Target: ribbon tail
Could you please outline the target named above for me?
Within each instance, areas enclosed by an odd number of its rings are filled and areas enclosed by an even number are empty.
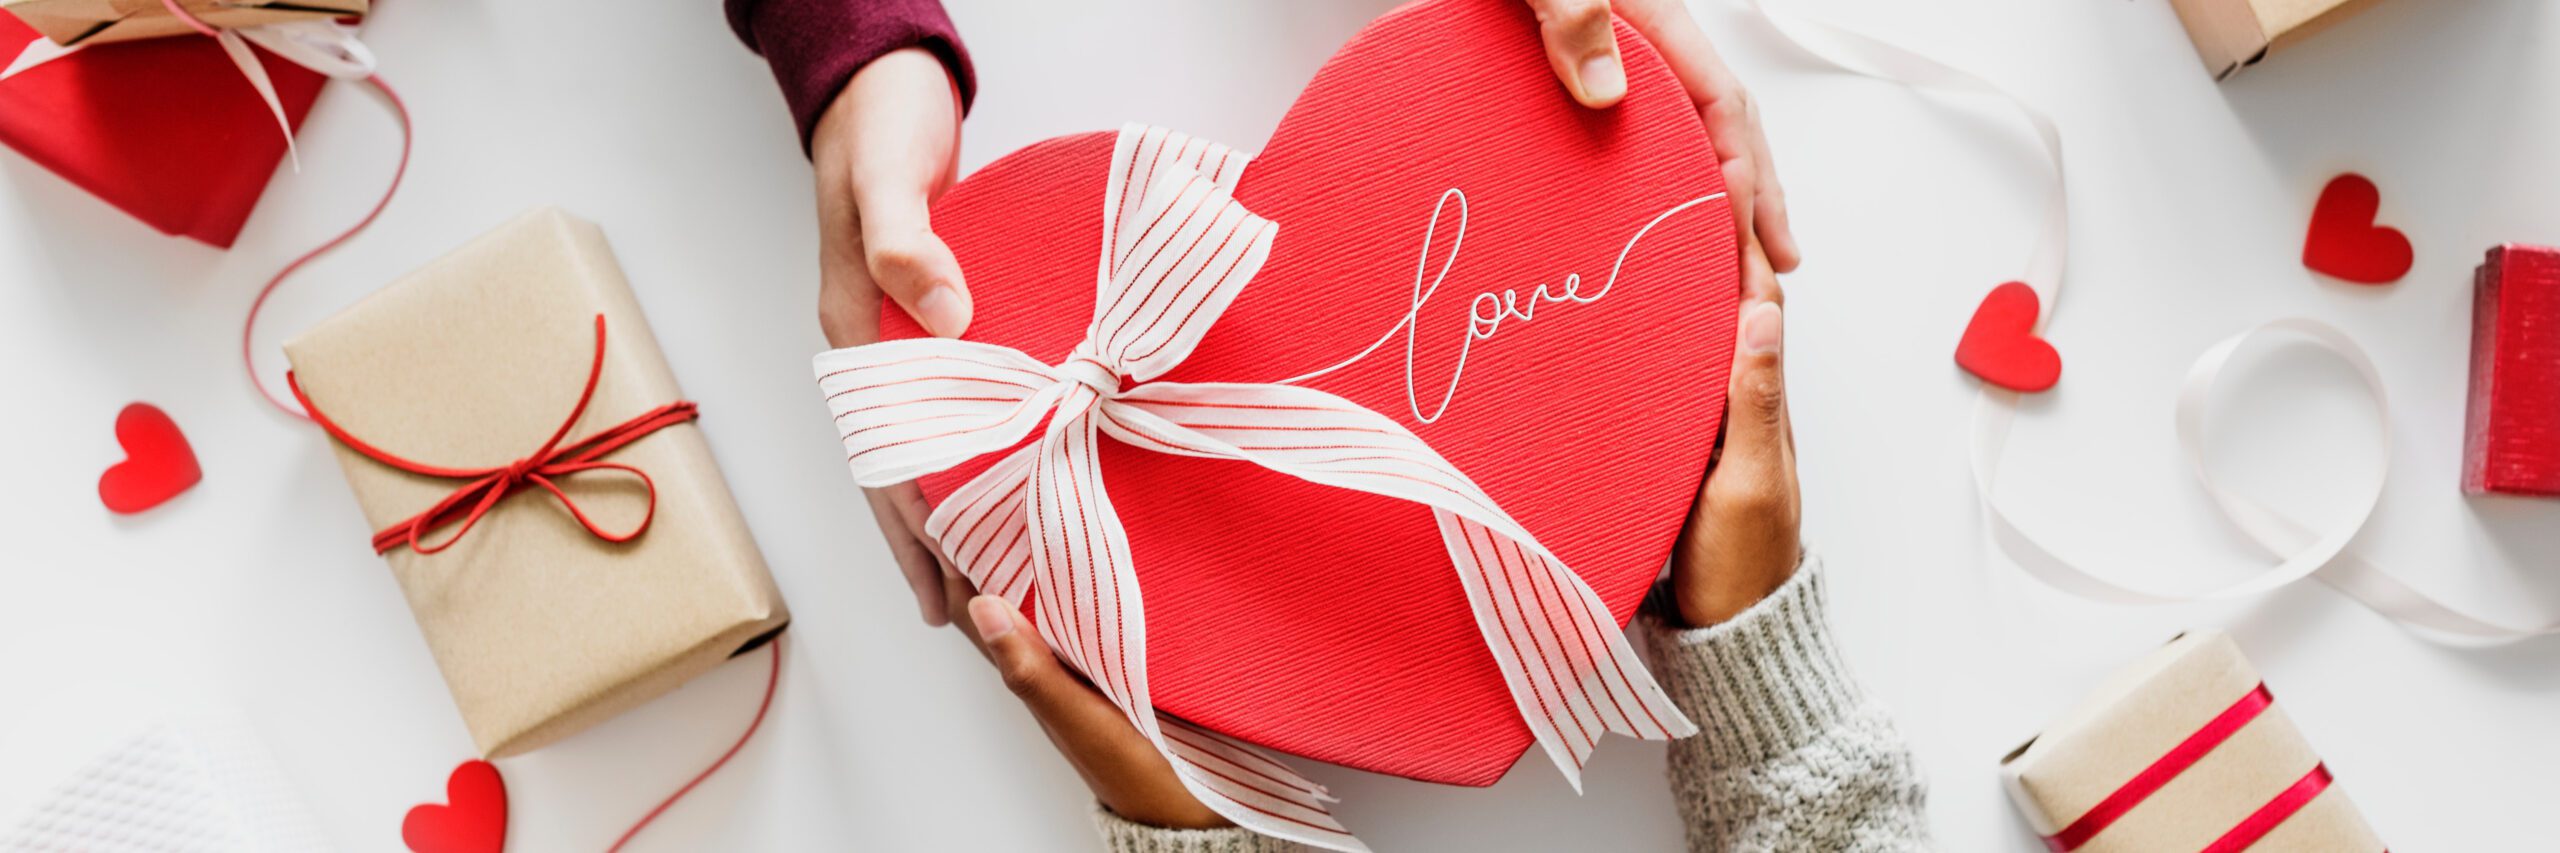
[[[1580,794],[1580,772],[1604,732],[1655,740],[1691,736],[1698,731],[1653,679],[1603,602],[1580,578],[1545,550],[1508,539],[1484,524],[1442,508],[1434,513],[1478,626],[1502,671],[1515,702],[1544,752]]]
[[[27,70],[72,54],[82,49],[85,45],[65,47],[41,36],[30,42],[4,70],[0,70],[0,80],[5,80]]]
[[[298,146],[295,141],[292,124],[262,63],[236,30],[224,29],[217,32],[215,38],[224,51],[268,107],[287,143],[289,161],[295,171],[299,174]]]
[[[1030,539],[1028,487],[1033,458],[1040,448],[1032,446],[1016,451],[947,496],[926,519],[925,529],[944,555],[980,592],[1002,596],[1017,609],[1023,606],[1033,586],[1032,557],[1037,540]]]
[[[1157,711],[1155,739],[1188,791],[1238,826],[1256,833],[1317,848],[1354,853],[1368,853],[1369,849],[1334,818],[1326,804],[1337,801],[1328,790],[1297,773],[1268,752]]]
[[[1258,833],[1334,850],[1365,851],[1294,773],[1273,772],[1278,763],[1186,725],[1166,726],[1167,718],[1153,707],[1146,666],[1147,633],[1143,603],[1124,531],[1102,484],[1098,455],[1100,432],[1091,411],[1093,392],[1079,388],[1065,402],[1065,411],[1085,410],[1085,414],[1057,419],[1030,451],[1028,499],[1038,627],[1054,652],[1086,676],[1168,760],[1185,788],[1204,804],[1237,825]]]

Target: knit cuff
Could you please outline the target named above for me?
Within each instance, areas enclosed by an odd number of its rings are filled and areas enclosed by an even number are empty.
[[[1714,770],[1755,765],[1794,751],[1858,711],[1865,701],[1831,639],[1827,617],[1827,593],[1819,559],[1807,553],[1791,578],[1782,587],[1734,618],[1711,627],[1685,630],[1671,627],[1651,612],[1644,617],[1652,670],[1674,702],[1701,727],[1705,754]]]
[[[1219,829],[1171,829],[1136,823],[1125,819],[1097,804],[1093,812],[1093,820],[1105,844],[1105,849],[1114,853],[1295,853],[1303,848],[1293,843],[1260,835],[1245,829],[1232,827]]]

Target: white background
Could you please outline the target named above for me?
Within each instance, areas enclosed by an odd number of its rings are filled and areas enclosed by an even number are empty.
[[[2175,452],[2167,406],[2188,358],[2243,325],[2299,313],[2337,322],[2370,346],[2392,391],[2392,479],[2362,549],[2427,591],[2518,622],[2560,616],[2560,504],[2457,494],[2472,268],[2491,243],[2560,239],[2560,11],[2533,0],[2387,3],[2224,85],[2207,80],[2165,0],[1804,0],[1786,3],[1977,68],[2056,114],[2069,144],[2075,254],[2053,335],[2069,365],[2062,386],[2027,406],[2002,494],[2027,526],[2128,580],[2172,587],[2240,576],[2262,559],[2207,510]],[[281,293],[259,352],[276,371],[275,341],[525,207],[554,202],[604,225],[797,614],[782,695],[764,736],[643,839],[640,849],[1090,849],[1086,797],[1074,776],[957,635],[921,627],[838,456],[808,379],[816,253],[808,170],[765,67],[728,34],[714,2],[392,2],[365,30],[420,120],[411,183],[373,231]],[[2131,609],[2082,603],[2035,586],[1988,549],[1962,458],[1973,385],[1947,357],[1979,294],[2022,269],[2043,176],[2024,126],[1992,102],[1935,96],[1823,70],[1732,0],[1713,0],[1698,15],[1760,97],[1809,261],[1791,280],[1789,355],[1811,538],[1830,558],[1840,639],[1870,689],[1894,709],[1931,779],[1930,816],[1947,850],[2038,850],[1998,789],[1996,760],[2110,669],[2185,627],[2231,630],[2395,850],[2506,850],[2543,836],[2560,756],[2560,640],[2475,651],[2429,646],[2316,584],[2231,606]],[[238,707],[339,848],[393,850],[404,810],[434,798],[470,744],[319,434],[258,404],[236,365],[240,313],[267,272],[368,205],[394,152],[388,113],[356,87],[336,86],[311,117],[301,173],[280,172],[232,252],[161,237],[13,154],[0,162],[0,666],[0,822],[31,804],[119,719],[184,708]],[[1252,148],[1331,49],[1390,3],[953,2],[983,82],[963,150],[969,167],[1042,137],[1143,119]],[[1490,790],[1444,788],[1319,767],[1354,827],[1384,850],[1674,849],[1679,834],[1656,746],[1606,745],[1579,800],[1535,761]],[[506,762],[519,850],[592,850],[725,746],[752,708],[765,666],[757,656],[559,745]],[[2333,519],[2374,472],[2366,400],[2340,368],[2282,349],[2241,372],[2215,453],[2243,490],[2310,517]],[[2414,239],[2417,267],[2397,286],[2370,289],[2315,278],[2295,261],[2311,201],[2328,176],[2352,168],[2383,187],[2382,217]],[[133,519],[102,512],[92,483],[119,456],[110,424],[130,400],[159,403],[193,436],[207,479],[171,504]]]

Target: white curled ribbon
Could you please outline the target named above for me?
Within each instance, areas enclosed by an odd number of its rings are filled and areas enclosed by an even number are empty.
[[[1579,791],[1581,767],[1604,731],[1664,740],[1697,731],[1656,685],[1598,596],[1463,474],[1398,422],[1337,396],[1293,385],[1151,382],[1183,361],[1266,259],[1278,228],[1230,198],[1249,156],[1181,133],[1132,125],[1121,130],[1109,165],[1095,313],[1085,339],[1057,366],[997,345],[945,339],[902,340],[829,351],[813,360],[857,480],[867,488],[899,483],[1016,446],[1046,419],[1046,430],[944,499],[925,524],[945,556],[978,587],[1020,606],[1035,589],[1039,631],[1050,647],[1084,674],[1163,753],[1193,796],[1236,824],[1262,834],[1336,850],[1367,849],[1331,816],[1325,791],[1257,748],[1162,714],[1152,706],[1146,663],[1146,619],[1126,536],[1101,480],[1099,437],[1174,455],[1243,461],[1308,481],[1430,506],[1478,627],[1537,743]]]
[[[299,171],[298,151],[291,123],[266,69],[248,45],[252,42],[291,62],[334,79],[361,81],[373,76],[376,64],[374,54],[356,37],[354,28],[330,19],[309,19],[234,28],[210,27],[190,18],[189,24],[206,28],[272,113],[288,146],[289,162]],[[62,46],[40,36],[26,46],[0,76],[0,80],[85,49],[86,45]]]
[[[1977,403],[1970,461],[1973,479],[1993,540],[2007,556],[2039,581],[2087,599],[2124,604],[2188,603],[2259,595],[2314,576],[2394,621],[2435,639],[2469,643],[2504,642],[2560,632],[2560,621],[2522,628],[2477,619],[2436,601],[2359,556],[2350,548],[2379,502],[2385,478],[2379,475],[2349,521],[2323,531],[2223,487],[2204,461],[2205,432],[2214,388],[2236,356],[2250,341],[2291,335],[2353,367],[2371,394],[2383,438],[2372,455],[2387,472],[2389,452],[2389,409],[2379,373],[2361,346],[2336,328],[2315,320],[2288,317],[2251,327],[2206,349],[2192,364],[2178,396],[2176,419],[2180,446],[2204,491],[2234,526],[2278,560],[2246,580],[2205,591],[2165,592],[2124,585],[2062,557],[2018,525],[1999,504],[1996,488],[2001,462],[2017,413],[2018,393],[1985,385]],[[2051,169],[2048,212],[2023,279],[2038,292],[2044,308],[2036,323],[2039,332],[2057,311],[2068,239],[2068,210],[2060,135],[2050,116],[1982,77],[1896,45],[1833,25],[1770,10],[1763,0],[1751,0],[1753,7],[1799,49],[1845,70],[1894,82],[1997,97],[2015,108],[2034,128]]]

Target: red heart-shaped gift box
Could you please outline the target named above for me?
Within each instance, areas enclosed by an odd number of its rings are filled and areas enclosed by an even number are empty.
[[[1549,71],[1533,16],[1518,2],[1434,0],[1390,12],[1357,35],[1316,74],[1239,182],[1235,199],[1280,227],[1267,264],[1169,381],[1274,382],[1341,362],[1385,339],[1364,358],[1306,383],[1397,419],[1454,463],[1587,581],[1623,625],[1663,566],[1704,473],[1722,413],[1739,290],[1735,230],[1711,144],[1692,103],[1662,60],[1629,26],[1617,25],[1630,91],[1613,110],[1576,106]],[[1147,611],[1150,679],[1158,708],[1245,740],[1320,760],[1425,780],[1474,785],[1495,782],[1532,742],[1475,622],[1428,507],[1301,482],[1246,463],[1171,457],[1106,442],[1101,471],[1127,529]],[[968,335],[1056,363],[1082,338],[1093,309],[1110,133],[1049,139],[997,160],[954,186],[933,208],[934,225],[959,258],[977,306]],[[935,502],[1002,456],[996,453],[921,481]],[[921,335],[911,318],[891,310],[882,321],[889,339]],[[1564,290],[1578,276],[1578,300],[1539,299]]]

